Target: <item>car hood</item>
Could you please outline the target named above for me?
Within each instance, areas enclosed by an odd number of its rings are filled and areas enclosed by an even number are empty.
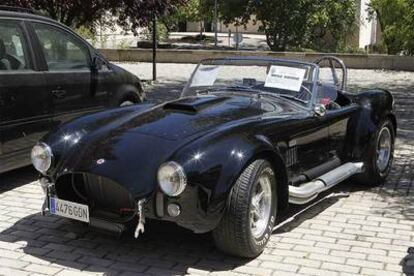
[[[176,141],[181,141],[189,137],[204,131],[226,126],[228,124],[237,124],[242,120],[251,119],[269,113],[280,114],[288,111],[292,111],[292,107],[288,105],[280,103],[272,103],[254,98],[248,97],[222,97],[207,96],[203,97],[197,97],[183,98],[161,105],[130,120],[124,126],[126,131],[131,132],[154,136],[167,140]]]
[[[59,161],[56,172],[57,175],[72,172],[86,172],[109,178],[117,182],[138,198],[150,194],[157,186],[156,176],[159,166],[163,163],[170,160],[174,154],[182,147],[213,131],[224,131],[232,125],[239,125],[259,119],[267,113],[276,116],[294,112],[295,108],[282,100],[278,102],[271,102],[256,98],[239,96],[223,97],[205,96],[207,97],[197,97],[183,98],[153,107],[143,111],[138,108],[137,112],[130,108],[128,112],[113,112],[117,117],[106,116],[104,120],[92,120],[81,123],[75,133],[80,133],[75,143],[71,146],[60,147]],[[59,148],[57,144],[61,144],[68,132],[65,130],[60,132],[62,137],[55,137],[47,143]]]

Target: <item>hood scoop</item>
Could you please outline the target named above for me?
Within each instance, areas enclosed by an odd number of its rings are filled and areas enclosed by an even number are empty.
[[[191,97],[179,99],[178,100],[166,103],[163,107],[164,110],[179,111],[185,112],[196,113],[204,109],[226,100],[230,98],[228,97],[205,96],[201,97]]]

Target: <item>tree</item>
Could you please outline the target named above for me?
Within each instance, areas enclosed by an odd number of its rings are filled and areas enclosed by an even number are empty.
[[[315,1],[309,0],[280,0],[276,1],[272,0],[258,0],[253,7],[256,17],[262,24],[260,28],[266,35],[267,43],[272,50],[277,51],[285,51],[289,47],[301,47],[306,40],[306,34],[309,28],[308,23],[312,14],[316,11]]]
[[[356,0],[344,0],[340,1],[334,0],[324,0],[319,2],[315,11],[310,18],[309,27],[309,47],[324,51],[335,51],[345,47],[347,36],[355,29],[357,21],[356,8]]]
[[[172,26],[178,22],[192,21],[193,22],[200,22],[200,36],[202,35],[203,29],[203,25],[204,21],[213,19],[213,14],[214,0],[188,0],[180,5],[178,5],[176,9],[171,13],[169,15],[162,18],[161,19],[167,27]]]
[[[371,16],[377,16],[382,32],[382,40],[386,47],[389,54],[400,54],[398,53],[414,54],[414,22],[413,24],[414,16],[414,0],[372,0],[370,4],[369,9]]]
[[[241,26],[246,24],[251,18],[251,14],[252,4],[250,0],[219,0],[218,3],[220,18],[224,24],[233,24],[237,26]]]
[[[114,15],[118,16],[117,23],[125,29],[132,29],[133,31],[140,27],[149,26],[154,15],[159,18],[163,17],[175,11],[180,7],[187,4],[187,0],[144,0],[146,1],[138,0],[112,0],[118,3],[112,9]]]
[[[406,34],[405,42],[405,46],[407,53],[407,54],[414,55],[414,0],[407,0],[408,6],[409,7],[407,11],[406,10],[407,13],[405,17],[406,19],[406,24],[405,28]]]
[[[50,17],[60,22],[73,28],[78,28],[82,26],[91,26],[95,22],[100,19],[109,8],[113,7],[115,1],[110,1],[92,0],[88,1],[76,0],[62,0],[64,1],[56,0],[3,0],[3,5],[22,7],[40,11],[41,13]]]
[[[227,8],[221,8],[222,17],[228,21],[237,21],[244,24],[250,19],[250,14],[255,14],[257,21],[261,22],[260,30],[266,34],[267,43],[272,50],[279,51],[284,51],[288,48],[315,47],[320,48],[324,44],[317,41],[325,40],[329,35],[335,43],[329,48],[337,48],[341,43],[351,29],[356,19],[356,9],[355,0],[276,0],[256,0],[252,1],[246,0],[231,0],[227,3],[235,2]]]
[[[130,29],[135,30],[137,27],[148,26],[153,16],[162,16],[174,10],[179,6],[185,4],[188,0],[147,0],[145,1],[135,0],[45,0],[3,0],[2,4],[5,5],[21,7],[37,10],[46,15],[60,22],[73,28],[78,28],[82,26],[87,26],[94,29],[96,23],[100,21],[110,11],[113,16],[111,20],[117,16],[116,22],[126,29]]]

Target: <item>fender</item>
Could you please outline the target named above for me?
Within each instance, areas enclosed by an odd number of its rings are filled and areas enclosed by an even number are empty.
[[[71,120],[60,126],[43,137],[40,141],[45,143],[52,147],[53,147],[53,153],[54,157],[53,161],[54,165],[48,175],[54,175],[59,169],[59,167],[61,156],[65,155],[65,156],[72,152],[76,153],[79,149],[80,143],[84,137],[92,134],[97,131],[102,131],[102,124],[106,130],[113,128],[115,124],[125,116],[134,116],[134,114],[140,114],[152,108],[155,104],[140,104],[122,108],[117,108],[95,113]]]
[[[351,158],[355,160],[364,160],[369,152],[370,145],[372,145],[376,132],[379,126],[386,118],[390,118],[393,121],[395,132],[397,128],[396,118],[393,106],[393,97],[389,91],[380,89],[375,89],[362,92],[355,96],[354,101],[360,105],[361,109],[351,120],[349,126],[350,133],[347,146],[350,148]]]
[[[261,158],[267,159],[272,165],[277,174],[278,208],[286,208],[288,201],[288,185],[286,167],[278,149],[273,147],[266,137],[261,135],[252,136],[244,135],[218,137],[205,139],[206,143],[197,144],[197,149],[190,145],[182,150],[173,159],[178,161],[183,167],[187,174],[187,182],[193,187],[188,190],[197,189],[190,192],[197,195],[195,197],[198,202],[193,204],[197,210],[194,217],[198,217],[203,223],[203,227],[197,226],[197,232],[206,232],[210,231],[216,227],[222,218],[228,197],[237,179],[248,165],[255,160]],[[191,228],[189,225],[184,225],[188,218],[176,222],[184,227]],[[215,139],[215,143],[210,142]]]

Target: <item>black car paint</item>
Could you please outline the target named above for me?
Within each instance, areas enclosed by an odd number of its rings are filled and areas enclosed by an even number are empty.
[[[373,90],[356,94],[340,92],[350,103],[339,110],[328,111],[325,117],[316,116],[312,110],[301,107],[288,100],[265,96],[261,97],[224,93],[213,96],[187,97],[156,106],[148,105],[129,107],[90,115],[73,121],[46,136],[42,141],[51,146],[54,153],[54,163],[47,176],[54,184],[61,176],[73,173],[86,173],[109,178],[127,190],[135,200],[147,198],[147,217],[173,221],[179,225],[199,233],[211,231],[220,221],[232,186],[243,170],[255,159],[264,158],[271,162],[277,175],[278,208],[283,209],[288,206],[288,184],[293,177],[333,157],[340,157],[342,162],[364,160],[377,127],[387,116],[395,122],[391,93],[383,90]],[[167,197],[159,191],[156,177],[159,166],[170,159],[182,165],[187,175],[188,184],[184,193],[176,197]],[[166,205],[177,202],[182,208],[181,215],[175,218],[167,216]],[[288,157],[293,147],[297,149],[297,159]]]
[[[89,44],[66,26],[47,18],[30,14],[4,11],[0,11],[0,23],[13,21],[21,26],[27,46],[27,51],[30,70],[24,70],[0,71],[0,173],[30,164],[30,149],[40,138],[50,131],[73,118],[109,107],[117,106],[123,100],[132,98],[137,102],[142,102],[145,98],[140,80],[134,75],[115,65],[108,62]],[[82,71],[49,72],[39,41],[32,26],[32,22],[46,24],[60,31],[69,35],[87,48],[90,56],[91,69]]]

